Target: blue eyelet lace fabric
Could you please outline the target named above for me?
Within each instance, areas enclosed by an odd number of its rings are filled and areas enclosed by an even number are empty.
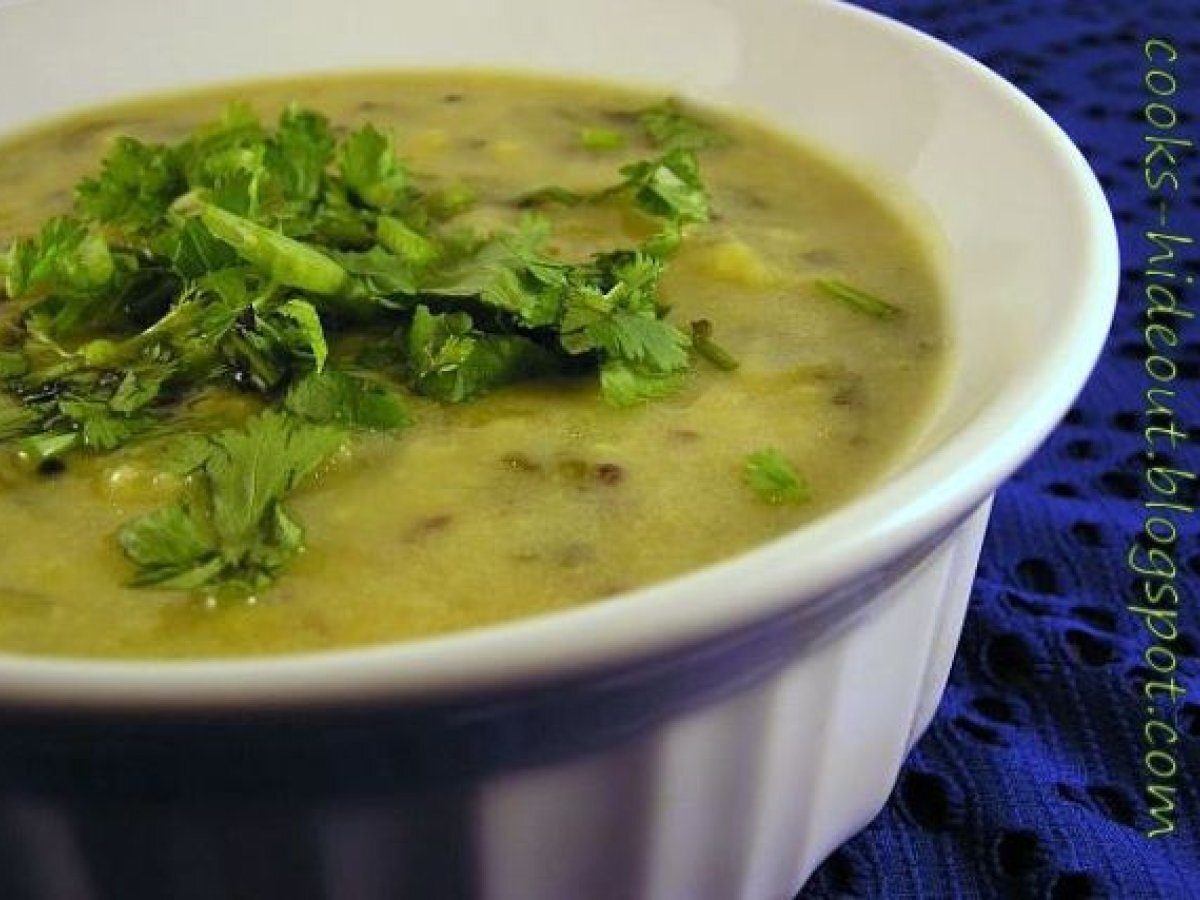
[[[963,50],[1024,90],[1059,122],[1088,158],[1107,193],[1119,229],[1123,278],[1117,314],[1100,365],[1072,410],[1044,447],[998,494],[956,663],[936,720],[905,766],[887,808],[867,829],[828,859],[799,897],[803,900],[834,898],[1200,898],[1200,515],[1196,480],[1179,474],[1174,511],[1158,509],[1176,531],[1156,522],[1158,544],[1144,533],[1158,495],[1144,475],[1152,463],[1194,474],[1200,470],[1200,322],[1181,314],[1148,317],[1147,288],[1154,280],[1148,229],[1193,239],[1175,242],[1179,308],[1200,315],[1200,276],[1189,286],[1183,279],[1200,274],[1200,150],[1200,67],[1200,2],[1050,0],[967,3],[872,0],[859,4],[919,28]],[[1146,326],[1169,320],[1178,342],[1165,353],[1174,365],[1168,412],[1147,413]],[[1150,635],[1146,618],[1127,608],[1146,604],[1147,585],[1177,590],[1158,597],[1176,616],[1152,619],[1167,641]],[[1130,551],[1143,567],[1156,546],[1165,576],[1146,577],[1129,567]],[[1153,783],[1173,788],[1173,813],[1146,792]],[[1145,685],[1168,682],[1152,668],[1171,669],[1178,691]],[[1175,830],[1152,838],[1146,833],[1166,826],[1150,812],[1155,805]],[[1178,187],[1150,185],[1169,168],[1177,173]],[[1147,135],[1171,136],[1180,142],[1156,151]],[[1155,67],[1173,77],[1151,76],[1152,88],[1170,95],[1154,98],[1143,79]],[[1169,199],[1170,227],[1159,227],[1159,198]],[[1155,46],[1159,66],[1146,60],[1145,43],[1156,39],[1171,47]],[[1151,110],[1161,129],[1146,120],[1146,104],[1158,100],[1172,110]],[[1167,728],[1148,726],[1148,703]],[[1150,738],[1171,755],[1151,758]]]

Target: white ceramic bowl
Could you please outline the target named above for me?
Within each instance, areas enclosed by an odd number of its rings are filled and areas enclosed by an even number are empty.
[[[1039,445],[1081,388],[1109,328],[1117,282],[1116,240],[1103,196],[1081,156],[1041,110],[992,74],[934,40],[846,5],[790,0],[173,0],[0,0],[0,132],[82,105],[192,84],[299,72],[390,67],[500,66],[609,77],[753,110],[914,192],[943,233],[958,365],[947,399],[914,456],[874,492],[812,526],[741,557],[623,599],[500,627],[406,645],[272,660],[177,664],[120,664],[0,658],[0,895],[9,898],[417,898],[718,900],[790,897],[827,853],[870,820],[884,803],[903,759],[934,713],[954,652],[993,490]]]

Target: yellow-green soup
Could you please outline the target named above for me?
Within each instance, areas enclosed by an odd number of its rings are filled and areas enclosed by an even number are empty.
[[[605,404],[593,380],[512,384],[471,403],[446,405],[416,395],[407,402],[415,423],[398,434],[356,437],[289,504],[305,531],[305,551],[274,587],[245,601],[128,586],[133,573],[114,537],[123,522],[172,500],[180,479],[157,470],[154,453],[139,442],[108,455],[72,454],[61,472],[32,472],[12,446],[0,446],[0,651],[102,657],[200,657],[296,652],[417,638],[569,607],[646,585],[731,556],[818,517],[865,490],[904,454],[936,400],[947,356],[942,300],[921,233],[873,188],[824,157],[753,121],[713,114],[728,143],[699,154],[715,217],[689,229],[661,290],[675,323],[710,319],[720,342],[741,364],[734,372],[697,362],[679,393],[627,409]],[[610,184],[620,166],[648,155],[648,144],[628,114],[662,98],[604,85],[510,76],[442,73],[258,84],[104,108],[42,127],[0,143],[0,249],[72,207],[71,187],[95,168],[116,135],[171,141],[217,116],[230,99],[248,100],[267,118],[296,98],[348,129],[368,120],[393,131],[398,149],[423,185],[467,184],[478,202],[460,221],[481,230],[512,226],[520,214],[512,198],[549,183],[585,192]],[[645,217],[618,203],[547,208],[554,227],[553,252],[566,260],[643,239],[652,230]],[[750,490],[743,475],[747,454],[768,447],[782,451],[810,487],[807,502],[771,504]],[[885,320],[860,313],[813,288],[817,279],[839,279],[888,299],[901,313]],[[623,134],[621,147],[587,147],[580,134],[594,127]],[[231,393],[205,401],[228,410],[252,402]],[[0,299],[0,330],[12,321],[14,303]]]

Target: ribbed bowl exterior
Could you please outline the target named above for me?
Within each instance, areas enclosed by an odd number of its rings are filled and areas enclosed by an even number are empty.
[[[236,717],[64,718],[9,713],[0,724],[0,896],[9,900],[241,900],[394,900],[400,898],[507,900],[764,900],[791,897],[828,852],[868,822],[886,801],[903,759],[932,718],[951,664],[986,523],[986,505],[948,534],[886,572],[872,573],[822,604],[645,664],[504,697],[485,697],[447,707],[259,712]]]

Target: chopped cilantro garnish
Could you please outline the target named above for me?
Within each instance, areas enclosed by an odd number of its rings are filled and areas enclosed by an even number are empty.
[[[636,207],[646,214],[663,219],[671,229],[708,221],[711,215],[709,197],[701,177],[699,163],[694,150],[676,147],[657,157],[629,164],[620,170],[623,180],[612,186],[591,194],[583,194],[558,186],[546,186],[522,195],[517,202],[526,208],[554,204],[570,206],[606,201],[615,197],[630,196]]]
[[[598,127],[588,127],[582,129],[579,134],[580,145],[587,150],[600,153],[616,151],[622,148],[625,144],[625,135],[621,132],[613,129]]]
[[[273,280],[281,284],[323,295],[336,294],[347,281],[346,271],[327,255],[296,240],[210,204],[201,204],[200,219],[213,235],[226,243],[245,260]]]
[[[303,545],[303,530],[282,505],[292,491],[345,441],[345,433],[339,428],[306,424],[285,414],[268,412],[250,420],[244,428],[226,430],[209,436],[203,457],[184,496],[172,504],[125,524],[118,535],[124,553],[138,568],[133,584],[197,591],[216,596],[248,596],[269,586]]]
[[[710,216],[708,196],[700,176],[699,166],[695,153],[689,150],[676,148],[656,159],[632,164],[620,170],[626,179],[623,186],[632,191],[639,207],[651,214],[684,225],[708,220]]]
[[[643,109],[638,115],[638,120],[648,139],[656,146],[667,149],[703,150],[725,146],[730,142],[728,135],[701,120],[697,115],[690,111],[678,100],[669,99],[659,104]]]
[[[762,500],[773,505],[804,502],[809,499],[810,493],[808,486],[798,474],[788,459],[777,448],[766,448],[750,453],[744,461],[744,479],[753,492]]]
[[[145,144],[131,137],[124,136],[117,139],[112,150],[103,162],[102,171],[98,177],[84,179],[77,188],[77,205],[82,214],[98,221],[132,231],[150,230],[157,226],[173,200],[183,191],[183,171],[177,153],[170,147]]]
[[[5,271],[5,292],[11,299],[21,299],[37,292],[47,293],[60,292],[73,297],[92,295],[107,288],[114,278],[116,267],[107,242],[76,219],[62,217],[49,220],[36,238],[18,241],[9,249]]]
[[[338,165],[346,186],[366,205],[382,211],[394,211],[406,205],[410,196],[408,172],[395,154],[392,138],[368,124],[350,134],[344,143],[338,156]]]
[[[310,422],[341,425],[357,430],[370,431],[392,431],[412,424],[399,391],[386,382],[330,369],[319,372],[310,373],[292,385],[285,398],[285,406],[288,411]]]
[[[21,353],[13,351],[0,351],[0,381],[20,377],[26,374],[29,368],[28,362]]]
[[[412,423],[406,399],[414,393],[446,403],[464,403],[515,381],[539,377],[592,377],[602,398],[617,407],[647,402],[680,389],[697,354],[726,369],[730,357],[712,342],[708,326],[682,329],[671,322],[659,292],[666,266],[690,227],[710,219],[710,202],[695,151],[721,143],[719,134],[671,103],[635,114],[657,155],[622,166],[608,189],[586,195],[553,186],[527,195],[526,204],[621,203],[659,221],[659,230],[643,243],[572,260],[555,255],[552,222],[529,214],[514,227],[483,233],[456,223],[477,201],[483,187],[455,180],[432,184],[407,169],[390,134],[368,124],[343,134],[321,113],[293,105],[267,124],[247,105],[237,104],[175,145],[119,137],[94,173],[76,185],[74,210],[0,252],[0,301],[14,304],[0,347],[0,440],[37,463],[76,453],[105,454],[139,441],[155,441],[167,455],[163,467],[187,478],[179,499],[122,527],[118,541],[136,570],[133,583],[224,597],[248,596],[268,588],[302,547],[303,530],[284,506],[292,492],[343,443],[363,432],[396,432]],[[590,126],[577,133],[580,147],[597,152],[625,149],[633,131]],[[251,393],[250,409],[226,416],[195,413],[197,400],[234,392]]]

